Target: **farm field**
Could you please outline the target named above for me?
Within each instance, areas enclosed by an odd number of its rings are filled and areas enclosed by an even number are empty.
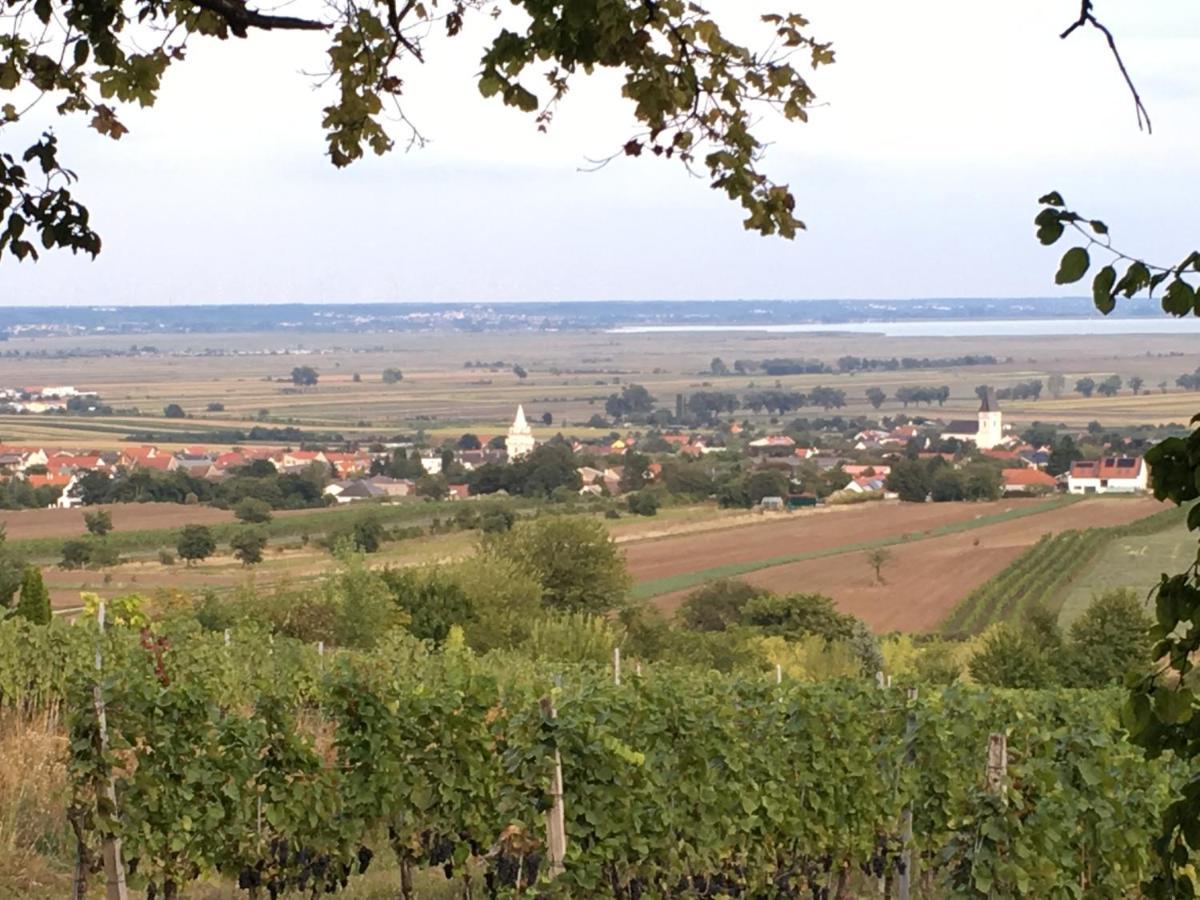
[[[249,571],[220,544],[217,554],[192,566],[163,564],[157,560],[157,549],[174,549],[166,534],[139,533],[125,529],[172,529],[191,523],[227,526],[235,521],[232,513],[209,507],[172,504],[115,504],[102,507],[111,510],[116,528],[111,538],[124,540],[137,545],[122,564],[102,570],[65,570],[51,564],[57,559],[57,551],[47,558],[43,572],[55,609],[73,609],[79,605],[79,594],[87,590],[108,598],[130,593],[152,593],[159,590],[224,591],[252,583],[259,588],[317,579],[334,566],[330,552],[315,544],[303,544],[298,533],[286,534],[290,521],[305,523],[306,532],[316,537],[322,530],[366,512],[363,508],[333,507],[326,510],[277,511],[272,527],[285,532],[272,539],[262,563]],[[605,522],[617,542],[624,544],[764,523],[764,517],[741,510],[723,510],[711,505],[669,507],[653,518],[630,517]],[[373,566],[430,564],[455,560],[473,553],[479,533],[458,531],[387,543],[370,559]],[[83,535],[84,529],[80,510],[5,511],[0,520],[7,523],[11,540],[34,540],[57,549],[58,541]],[[407,524],[447,513],[445,505],[401,504],[378,507],[379,514],[401,516]]]
[[[1114,540],[1071,585],[1065,596],[1060,613],[1060,624],[1068,627],[1086,608],[1094,596],[1110,589],[1131,588],[1144,596],[1157,581],[1161,573],[1173,574],[1183,571],[1196,559],[1197,547],[1196,537],[1181,525],[1148,535],[1131,536]]]
[[[750,541],[730,540],[729,536],[709,535],[691,540],[667,539],[626,549],[639,591],[665,611],[674,611],[694,586],[709,577],[731,574],[778,592],[817,592],[832,596],[841,610],[862,617],[875,632],[934,630],[965,595],[1001,570],[1043,534],[1080,527],[1081,523],[1114,525],[1134,521],[1158,511],[1162,505],[1152,499],[1095,498],[1059,506],[1036,500],[1013,500],[982,504],[869,504],[836,512],[797,517],[794,521],[754,530]],[[884,584],[878,585],[863,553],[863,544],[888,543],[892,558],[884,568]],[[769,560],[810,553],[815,557],[771,566]],[[939,529],[954,531],[925,537],[914,534]],[[768,566],[738,573],[738,567],[763,566]]]
[[[1143,377],[1147,390],[1136,397],[1127,389],[1113,398],[1073,394],[1004,404],[1007,420],[1017,425],[1039,420],[1080,427],[1096,419],[1107,425],[1185,423],[1200,404],[1200,395],[1175,388],[1175,377],[1194,368],[1192,340],[1186,335],[1018,337],[963,337],[953,340],[953,354],[992,354],[1002,361],[995,365],[833,375],[710,375],[711,359],[810,358],[833,364],[842,355],[877,357],[936,357],[948,353],[945,339],[835,333],[817,335],[740,332],[662,335],[562,332],[549,335],[518,333],[451,334],[222,335],[219,355],[208,355],[210,336],[155,335],[156,354],[133,356],[0,357],[0,384],[67,383],[100,393],[118,414],[92,418],[38,415],[0,416],[0,440],[11,443],[52,443],[117,448],[139,433],[154,432],[161,447],[176,447],[199,442],[222,446],[216,430],[293,426],[352,438],[422,431],[434,438],[499,434],[523,402],[539,439],[563,430],[581,437],[598,433],[584,424],[622,384],[641,383],[669,408],[676,394],[708,389],[735,392],[768,387],[803,390],[823,383],[846,391],[848,416],[874,412],[863,396],[866,387],[949,386],[952,394],[944,407],[909,406],[887,400],[880,413],[908,412],[954,419],[975,413],[975,386],[985,383],[1002,386],[1061,372],[1071,388],[1078,377]],[[125,338],[15,338],[5,343],[8,351],[55,354],[127,349]],[[292,367],[311,365],[321,374],[317,388],[298,390],[288,380]],[[388,366],[403,370],[403,382],[383,385],[379,374]],[[180,403],[190,419],[163,418],[168,403]],[[506,364],[495,368],[464,367],[477,360]],[[510,370],[516,362],[529,372],[522,380]],[[211,402],[223,403],[224,410],[208,411]],[[553,423],[540,424],[547,412]]]

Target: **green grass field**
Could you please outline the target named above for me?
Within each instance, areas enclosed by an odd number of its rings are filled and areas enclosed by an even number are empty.
[[[1187,511],[1173,507],[1127,525],[1066,531],[1053,535],[1045,535],[998,574],[971,592],[944,621],[940,630],[948,634],[978,633],[999,622],[1019,623],[1031,609],[1041,606],[1059,614],[1061,624],[1067,625],[1085,609],[1095,594],[1114,587],[1148,588],[1162,571],[1180,571],[1186,564],[1189,544],[1194,555],[1195,543],[1183,528]]]
[[[1130,588],[1145,596],[1162,573],[1175,574],[1184,570],[1197,558],[1197,540],[1180,523],[1155,533],[1122,537],[1113,540],[1092,561],[1083,574],[1072,582],[1063,597],[1058,621],[1068,627],[1086,608],[1094,596],[1114,588]]]

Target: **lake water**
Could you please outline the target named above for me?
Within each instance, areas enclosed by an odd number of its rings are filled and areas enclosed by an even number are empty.
[[[948,320],[744,325],[698,325],[628,326],[610,329],[609,333],[639,334],[687,332],[850,333],[881,334],[888,337],[940,337],[1105,335],[1200,334],[1200,318],[1176,319],[1165,315],[1161,318],[1103,318],[998,320]]]

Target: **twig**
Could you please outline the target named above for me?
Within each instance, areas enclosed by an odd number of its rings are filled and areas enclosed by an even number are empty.
[[[1078,19],[1059,35],[1061,39],[1066,39],[1078,28],[1089,25],[1097,29],[1103,34],[1134,101],[1139,130],[1143,129],[1149,134],[1153,133],[1149,114],[1117,48],[1114,36],[1108,28],[1096,19],[1093,13],[1093,0],[1082,0]]]

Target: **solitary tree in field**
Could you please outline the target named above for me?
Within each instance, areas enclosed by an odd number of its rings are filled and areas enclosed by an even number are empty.
[[[310,366],[301,366],[292,368],[291,379],[294,385],[301,387],[312,387],[317,385],[319,378],[317,370]]]
[[[528,374],[526,369],[519,364],[514,364],[511,371],[516,375],[518,379],[522,380],[526,379]]]
[[[1046,382],[1048,390],[1053,397],[1057,399],[1065,392],[1066,386],[1066,377],[1060,373],[1054,373],[1049,375]]]
[[[171,419],[185,418],[186,414],[182,407],[177,403],[172,403],[164,407],[163,414],[165,418],[173,418]]]
[[[397,368],[388,368],[382,371],[381,379],[384,384],[392,385],[401,382],[404,376],[401,370]]]
[[[1096,386],[1096,392],[1106,397],[1113,397],[1120,391],[1123,385],[1123,381],[1120,376],[1114,374],[1107,377]]]
[[[103,537],[109,533],[113,527],[111,515],[109,511],[105,510],[96,510],[89,512],[83,512],[84,523],[89,534],[99,537]]]
[[[49,593],[44,583],[40,569],[34,566],[28,566],[25,570],[21,585],[19,601],[16,610],[17,615],[35,624],[47,625],[51,619],[51,610]]]
[[[867,552],[867,560],[874,572],[876,583],[880,585],[884,584],[884,580],[882,576],[882,569],[885,564],[891,560],[892,555],[888,549],[883,547],[878,547]]]
[[[1134,376],[1129,379],[1128,384],[1135,396],[1139,395],[1144,385],[1144,379],[1139,376]]]
[[[179,557],[185,560],[187,565],[191,566],[198,560],[202,560],[212,555],[216,548],[216,544],[213,534],[207,526],[193,524],[182,527],[177,543],[176,548]]]
[[[1076,381],[1075,387],[1076,391],[1085,397],[1091,397],[1096,388],[1096,384],[1095,380],[1089,377],[1085,377]]]
[[[873,408],[878,410],[886,400],[887,396],[886,392],[878,387],[872,387],[865,390],[865,395]]]
[[[260,563],[263,558],[263,552],[267,544],[267,535],[259,528],[249,528],[240,531],[231,539],[230,546],[234,556],[246,566],[250,566]]]
[[[710,364],[710,371],[712,375],[723,376],[729,374],[729,369],[723,360],[719,357],[714,357]]]

